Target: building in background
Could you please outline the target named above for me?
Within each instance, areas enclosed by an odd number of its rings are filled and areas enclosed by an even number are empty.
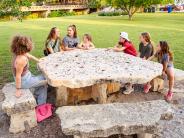
[[[184,0],[175,0],[175,5],[184,5]]]

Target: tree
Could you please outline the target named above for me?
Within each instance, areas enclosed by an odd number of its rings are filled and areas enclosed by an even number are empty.
[[[101,6],[101,0],[89,0],[88,3],[88,7],[92,9],[100,8]]]
[[[155,4],[160,4],[173,3],[173,0],[107,0],[107,3],[111,5],[112,6],[116,6],[114,7],[120,8],[126,11],[129,17],[129,20],[132,20],[132,16],[142,7],[148,7]]]
[[[0,0],[0,17],[8,16],[12,16],[17,18],[22,21],[23,17],[29,14],[29,12],[23,12],[21,11],[21,7],[24,6],[28,7],[31,6],[31,2],[33,1],[29,0]]]

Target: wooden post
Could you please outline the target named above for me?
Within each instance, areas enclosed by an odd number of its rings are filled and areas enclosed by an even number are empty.
[[[57,107],[64,106],[68,104],[68,94],[67,87],[62,86],[57,88],[56,89],[56,105]]]
[[[96,102],[97,100],[99,104],[103,104],[107,102],[107,84],[105,83],[101,84],[97,84],[92,86],[92,97]]]

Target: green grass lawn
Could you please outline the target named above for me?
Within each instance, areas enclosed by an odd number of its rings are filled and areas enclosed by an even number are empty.
[[[184,70],[184,18],[184,14],[180,13],[171,14],[161,13],[156,13],[154,14],[136,14],[132,22],[128,20],[127,16],[117,17],[98,17],[96,14],[94,15],[77,16],[56,18],[41,19],[27,20],[22,21],[24,22],[14,21],[4,22],[0,22],[0,67],[1,71],[0,76],[4,75],[9,75],[12,71],[8,71],[10,66],[10,57],[11,57],[9,44],[12,36],[16,34],[22,34],[26,35],[31,36],[35,44],[35,48],[32,52],[35,56],[42,57],[43,53],[44,42],[48,34],[51,27],[56,27],[60,28],[61,32],[61,36],[64,37],[66,33],[66,29],[68,25],[72,24],[76,24],[78,28],[78,32],[80,39],[84,33],[90,33],[93,37],[94,42],[97,47],[111,47],[118,41],[120,32],[125,31],[129,33],[129,36],[137,48],[139,43],[139,34],[146,31],[150,33],[152,37],[152,41],[156,43],[160,40],[165,40],[169,42],[171,48],[174,53],[174,61],[175,67]],[[32,70],[35,71],[35,65],[31,63]],[[2,73],[5,71],[9,73]]]

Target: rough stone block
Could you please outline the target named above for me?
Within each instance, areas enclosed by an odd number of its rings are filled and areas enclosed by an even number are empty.
[[[22,91],[22,96],[20,98],[16,98],[15,96],[16,88],[14,83],[10,83],[8,84],[7,84],[3,87],[2,92],[4,93],[5,99],[2,104],[2,110],[9,115],[18,113],[34,109],[37,106],[36,101],[33,95],[30,91],[29,89],[24,89],[20,90]]]
[[[174,69],[175,73],[175,80],[180,81],[184,80],[184,71],[179,69]]]
[[[118,82],[123,84],[127,83],[138,84],[142,84],[146,83],[150,81],[154,78],[162,74],[162,64],[154,62],[140,59],[139,57],[135,57],[121,52],[113,52],[112,50],[100,49],[94,49],[92,50],[88,50],[86,51],[82,50],[68,51],[61,53],[55,53],[50,55],[46,57],[43,61],[39,62],[39,66],[40,70],[44,73],[48,81],[51,86],[56,87],[64,86],[68,88],[78,88],[90,86],[101,83],[114,82]]]
[[[9,132],[13,133],[17,133],[22,132],[26,130],[29,130],[34,127],[37,126],[37,122],[35,110],[31,110],[27,111],[14,114],[11,115],[10,121],[10,125]]]
[[[36,101],[33,95],[29,89],[21,89],[22,95],[20,98],[16,98],[15,95],[16,90],[15,85],[14,83],[11,83],[7,84],[3,87],[2,92],[4,93],[5,99],[2,104],[2,109],[9,117],[10,115],[10,126],[9,131],[12,133],[17,133],[22,132],[36,126],[37,124],[37,120],[35,110],[36,104],[37,106]]]
[[[89,87],[79,88],[72,89],[68,88],[68,92],[69,94],[68,99],[68,103],[71,104],[76,104],[81,101],[85,101],[91,99],[92,97],[91,96],[92,88],[90,85]]]
[[[158,77],[156,78],[151,81],[152,89],[155,93],[157,90],[157,92],[161,92],[164,88],[164,80],[160,77]]]
[[[120,91],[121,85],[120,83],[107,83],[107,94],[110,94]]]
[[[62,86],[57,88],[56,89],[56,106],[60,107],[58,106],[64,106],[68,104],[68,91],[66,87]]]
[[[107,102],[107,84],[105,83],[103,84],[97,84],[92,86],[92,94],[91,94],[93,99],[99,103],[99,104],[103,104]]]
[[[155,101],[144,102],[138,103],[125,103],[103,104],[94,105],[76,106],[67,106],[58,108],[56,112],[61,120],[61,127],[63,132],[67,135],[72,135],[82,137],[107,137],[112,135],[121,134],[125,135],[140,134],[147,133],[152,134],[156,134],[159,128],[158,123],[162,117],[166,114],[172,114],[171,106],[163,100],[157,100]]]

